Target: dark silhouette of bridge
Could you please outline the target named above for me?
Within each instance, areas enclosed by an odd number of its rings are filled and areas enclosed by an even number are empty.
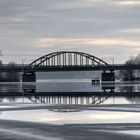
[[[27,66],[27,69],[25,69],[25,72],[23,76],[23,81],[35,81],[36,77],[35,72],[39,70],[42,71],[57,71],[74,70],[72,71],[79,70],[86,70],[90,68],[97,67],[109,66],[110,65],[101,59],[95,56],[85,53],[81,52],[67,51],[59,51],[61,52],[56,52],[45,55],[37,59]],[[109,76],[109,79],[114,81],[114,74],[111,69],[110,72],[110,73],[105,74],[105,70],[103,76],[106,80],[107,80]],[[30,72],[28,69],[29,67],[31,70]]]
[[[28,65],[18,65],[14,67],[1,66],[0,68],[0,72],[14,72],[23,72],[23,81],[35,81],[36,77],[35,71],[36,72],[41,71],[39,72],[45,71],[43,72],[52,71],[102,71],[102,80],[105,81],[113,81],[115,80],[115,76],[114,71],[117,70],[140,70],[140,65],[123,65],[125,64],[115,65],[116,64],[111,65],[106,62],[103,60],[95,56],[85,53],[81,52],[67,51],[62,51],[58,52],[54,52],[43,56],[37,59],[30,64]]]
[[[37,59],[30,64],[29,67],[35,68],[40,67],[68,67],[70,68],[72,66],[76,67],[79,66],[94,66],[109,65],[109,64],[99,58],[89,54],[80,52],[68,52],[63,51],[59,52],[56,52],[45,55]]]

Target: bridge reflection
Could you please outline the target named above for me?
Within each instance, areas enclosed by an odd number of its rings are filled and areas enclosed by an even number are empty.
[[[53,87],[52,83],[43,83],[45,84],[39,83],[44,86],[42,87],[45,89],[41,90],[40,85],[38,90],[37,83],[8,83],[3,83],[1,84],[0,85],[0,102],[5,102],[5,99],[9,101],[10,102],[16,102],[20,99],[24,99],[29,102],[34,103],[55,104],[65,104],[65,105],[69,104],[74,105],[85,105],[89,104],[93,105],[96,104],[102,104],[109,101],[111,99],[110,98],[117,97],[121,97],[125,96],[125,97],[128,101],[135,102],[139,102],[140,92],[140,84],[138,83],[111,83],[113,84],[108,83],[93,85],[90,83],[84,84],[86,83],[80,83],[68,84],[67,87],[64,83],[60,83],[60,84],[55,83]],[[64,88],[61,86],[64,84]]]
[[[101,94],[103,95],[94,95],[76,96],[78,95],[72,96],[64,96],[66,95],[60,96],[55,96],[51,95],[45,96],[46,95],[42,96],[34,95],[28,96],[30,95],[26,96],[22,95],[23,96],[0,96],[0,103],[6,103],[6,106],[8,103],[12,103],[12,105],[17,104],[36,104],[52,105],[63,105],[64,109],[68,107],[71,105],[70,107],[77,107],[74,105],[92,105],[109,104],[131,104],[140,103],[140,95],[125,95],[121,96],[113,95],[105,95]],[[59,109],[59,106],[58,107]]]
[[[107,101],[108,96],[27,96],[28,99],[34,103],[39,103],[54,104],[69,104],[78,105],[78,104],[82,105],[87,104],[85,105],[92,104],[100,104],[104,102],[106,99]]]

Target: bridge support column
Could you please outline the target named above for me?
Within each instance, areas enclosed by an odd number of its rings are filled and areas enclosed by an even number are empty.
[[[24,72],[22,75],[22,82],[36,82],[36,76],[35,72]]]
[[[115,81],[115,72],[111,70],[112,71],[104,71],[102,74],[102,79],[101,77],[102,81]]]

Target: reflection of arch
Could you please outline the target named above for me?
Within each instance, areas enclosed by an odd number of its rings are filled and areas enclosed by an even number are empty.
[[[101,104],[109,98],[108,96],[97,96],[97,100],[96,98],[91,104]]]
[[[56,52],[45,55],[39,58],[32,62],[29,66],[34,67],[55,66],[53,67],[58,66],[87,66],[104,65],[108,65],[107,63],[99,58],[89,54],[81,52],[65,51],[59,51],[61,52]]]
[[[91,104],[100,104],[104,102],[104,101],[108,99],[108,96],[101,96],[95,95],[97,96],[90,95],[92,96],[27,96],[27,97],[31,102],[38,103],[54,104],[65,104],[74,105],[78,104],[83,105],[81,104],[85,105],[84,104],[88,105]]]

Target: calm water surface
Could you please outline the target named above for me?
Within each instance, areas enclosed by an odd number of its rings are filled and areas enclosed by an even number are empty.
[[[140,98],[139,94],[140,90],[140,83],[129,82],[109,83],[102,83],[92,84],[92,82],[88,80],[73,80],[75,81],[69,80],[59,80],[57,81],[52,80],[45,82],[43,81],[35,83],[0,83],[0,92],[3,93],[8,93],[12,92],[15,93],[19,93],[20,96],[1,96],[0,98],[0,102],[7,102],[12,103],[16,102],[20,103],[36,103],[57,104],[131,104],[140,103]],[[117,94],[114,96],[111,94],[106,95],[105,93],[125,93],[124,96],[117,96]],[[24,96],[25,91],[29,96]],[[51,96],[51,93],[60,93],[56,95],[52,94]],[[80,93],[77,95],[75,95],[71,93]],[[30,96],[30,93],[33,93],[34,96]],[[39,96],[39,93],[43,93],[42,96]],[[128,91],[129,95],[127,97],[127,93]],[[91,93],[90,95],[86,93]],[[82,93],[82,96],[79,94]]]
[[[18,93],[23,93],[18,96],[0,96],[0,109],[10,108],[14,108],[16,110],[10,111],[0,111],[0,119],[6,119],[15,120],[28,121],[48,123],[64,124],[81,123],[140,123],[140,113],[131,112],[107,111],[100,111],[81,109],[80,105],[88,105],[92,106],[96,105],[119,104],[140,104],[140,98],[139,94],[140,90],[140,83],[136,82],[107,83],[99,84],[101,83],[93,84],[88,80],[73,80],[75,81],[67,80],[63,81],[63,80],[54,81],[54,80],[48,81],[42,81],[35,83],[0,83],[0,92],[5,94],[9,92]],[[20,107],[24,105],[45,105],[55,105],[53,110],[46,109],[42,108],[42,109],[23,110],[17,111],[16,108]],[[79,105],[79,110],[70,108],[68,109],[64,109],[65,105]],[[122,92],[125,93],[125,96],[121,96],[105,94],[106,92],[111,93],[118,93]],[[64,105],[59,110],[54,108],[59,105]],[[79,92],[77,93],[83,92],[82,97],[80,94],[76,95],[72,94],[74,91],[74,93]],[[54,95],[56,94],[50,95],[54,92],[59,92],[60,94]],[[29,93],[29,96],[24,96],[24,92]],[[44,95],[39,96],[38,93],[43,93]],[[31,91],[35,95],[30,96]],[[93,94],[86,94],[90,92]],[[128,91],[129,95],[126,95]],[[94,94],[98,92],[100,94]],[[135,96],[133,93],[136,93]]]

